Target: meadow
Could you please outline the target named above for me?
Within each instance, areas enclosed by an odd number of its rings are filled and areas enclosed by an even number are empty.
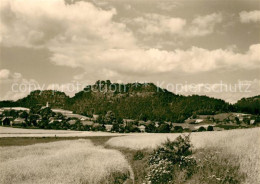
[[[175,141],[178,136],[184,134],[151,134],[147,133],[125,134],[116,134],[97,132],[78,132],[74,131],[62,132],[60,135],[66,134],[68,136],[54,136],[57,132],[46,130],[14,129],[10,128],[8,134],[1,134],[6,137],[0,138],[0,183],[95,183],[125,183],[123,182],[132,183],[133,179],[137,183],[143,183],[147,170],[149,157],[155,148],[163,144],[167,138],[171,141]],[[255,128],[251,129],[240,129],[224,131],[206,132],[196,132],[190,134],[190,138],[195,157],[202,161],[199,164],[201,169],[196,172],[188,183],[212,183],[219,184],[221,182],[216,180],[222,177],[236,179],[242,183],[251,184],[260,183],[260,162],[260,128]],[[14,137],[21,134],[27,134],[27,137]],[[218,175],[214,180],[207,177]],[[37,134],[37,138],[32,136]],[[233,183],[231,182],[222,182],[223,183]],[[44,135],[53,135],[49,137]],[[79,135],[85,135],[80,138]]]
[[[244,129],[214,132],[205,132],[191,133],[190,138],[195,150],[201,149],[205,149],[218,150],[226,155],[231,155],[230,161],[237,159],[240,165],[241,172],[248,174],[244,183],[260,183],[260,128],[255,128],[253,129]],[[181,134],[140,134],[140,135],[117,137],[112,138],[107,141],[106,145],[117,148],[124,149],[136,150],[153,149],[162,144],[168,138],[171,140],[173,140]],[[231,157],[234,156],[234,158]]]
[[[104,148],[100,146],[95,146],[90,140],[82,139],[77,140],[61,141],[58,142],[43,143],[25,146],[18,146],[0,147],[0,183],[10,184],[17,183],[17,184],[28,183],[34,184],[35,183],[87,183],[91,184],[104,183],[121,183],[129,177],[129,165],[123,154],[118,151]]]

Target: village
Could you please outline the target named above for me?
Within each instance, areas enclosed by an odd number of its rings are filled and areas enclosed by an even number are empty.
[[[50,108],[48,103],[44,106],[43,106],[37,111],[22,107],[4,107],[0,108],[0,125],[7,126],[25,128],[59,129],[66,130],[93,131],[117,132],[124,133],[137,132],[160,133],[175,133],[203,131],[219,131],[227,129],[246,128],[254,127],[259,125],[259,117],[250,114],[238,113],[223,113],[212,115],[193,115],[187,119],[186,119],[184,123],[164,122],[147,120],[147,121],[128,119],[124,119],[116,118],[114,113],[109,110],[105,116],[96,115],[96,113],[90,117],[74,113],[72,111],[56,108]]]

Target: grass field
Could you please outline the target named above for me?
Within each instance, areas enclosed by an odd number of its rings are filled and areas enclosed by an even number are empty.
[[[191,141],[195,149],[200,149],[211,148],[217,150],[223,151],[227,154],[231,154],[238,158],[240,165],[241,172],[247,173],[247,178],[245,183],[260,183],[260,128],[256,128],[252,129],[246,129],[234,130],[215,132],[209,132],[191,133]],[[168,138],[174,140],[180,134],[142,134],[138,135],[132,136],[117,137],[109,139],[106,145],[113,147],[129,149],[135,150],[150,149],[155,148],[162,143]]]
[[[80,131],[64,130],[57,130],[37,129],[24,129],[20,128],[4,127],[0,126],[0,137],[80,137],[99,136],[108,136],[123,135],[118,133],[117,133],[101,132]]]
[[[0,174],[0,183],[84,183],[120,183],[132,174],[135,178],[135,183],[142,183],[147,165],[147,160],[152,150],[162,143],[168,138],[173,140],[181,134],[123,134],[124,136],[117,136],[117,134],[107,134],[104,136],[92,136],[86,132],[84,137],[75,136],[57,137],[52,136],[48,137],[4,137],[0,138],[0,168],[2,172]],[[204,158],[209,157],[221,170],[221,167],[239,166],[241,173],[246,173],[246,179],[244,183],[260,183],[259,173],[260,147],[260,128],[244,129],[215,132],[205,132],[191,133],[190,137],[195,150],[201,155],[205,154]],[[30,134],[30,129],[20,130],[9,128],[11,134],[19,132]],[[135,155],[140,150],[145,154],[143,159],[135,159]],[[37,130],[38,135],[44,135],[45,130]],[[206,163],[207,167],[210,166]]]
[[[118,182],[120,183],[129,177],[129,166],[127,161],[123,155],[118,151],[104,148],[100,146],[96,146],[89,140],[77,140],[63,141],[25,146],[18,146],[0,147],[0,183],[10,184],[15,183],[19,184],[24,183],[80,183],[114,183]]]

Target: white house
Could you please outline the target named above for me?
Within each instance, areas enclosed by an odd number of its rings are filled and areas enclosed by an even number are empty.
[[[204,120],[202,119],[196,119],[195,123],[198,124],[202,122]]]
[[[113,126],[113,125],[106,124],[105,127],[107,132],[110,132]]]
[[[138,129],[142,132],[145,132],[145,126],[144,125],[140,125],[139,127],[138,125]]]

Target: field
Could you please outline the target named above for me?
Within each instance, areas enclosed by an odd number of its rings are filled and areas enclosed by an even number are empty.
[[[256,128],[252,129],[246,129],[223,131],[215,132],[211,132],[191,133],[191,143],[193,144],[195,149],[210,148],[223,151],[227,154],[231,154],[238,158],[240,165],[241,171],[247,174],[247,178],[245,183],[260,183],[260,128]],[[108,140],[106,144],[113,147],[123,148],[128,149],[135,150],[150,149],[155,148],[162,143],[168,138],[173,141],[179,134],[142,134],[140,135],[119,137],[115,137]]]
[[[80,137],[99,136],[109,136],[122,135],[122,134],[116,133],[110,134],[112,133],[102,132],[98,132],[82,131],[62,130],[56,130],[36,129],[26,129],[18,128],[4,127],[0,126],[0,137]]]
[[[59,131],[20,129],[15,129],[9,128],[0,140],[0,167],[1,171],[0,176],[0,183],[122,183],[126,180],[130,181],[135,179],[135,183],[140,183],[144,178],[147,159],[152,150],[163,143],[167,139],[174,140],[181,134],[150,134],[146,133],[128,134],[117,134],[93,132],[62,131],[60,135],[68,135],[64,137],[58,136]],[[237,165],[242,173],[246,173],[246,180],[242,183],[260,183],[259,173],[260,169],[260,128],[242,129],[214,132],[205,132],[191,133],[190,136],[193,149],[205,154],[207,158],[214,159],[214,163],[218,169],[222,167],[228,167],[233,164]],[[143,159],[134,159],[139,151],[145,153]],[[16,135],[21,136],[21,133],[28,136],[24,137],[15,138]],[[3,127],[1,127],[0,132],[3,131]],[[71,136],[76,134],[78,136]]]
[[[129,166],[127,161],[121,153],[115,150],[105,149],[102,147],[93,145],[90,140],[79,139],[79,140],[62,141],[49,143],[31,145],[29,146],[20,146],[0,147],[0,183],[10,184],[13,183],[59,183],[88,183],[92,184],[99,183],[113,183],[118,182],[114,179],[123,180],[129,177]]]

